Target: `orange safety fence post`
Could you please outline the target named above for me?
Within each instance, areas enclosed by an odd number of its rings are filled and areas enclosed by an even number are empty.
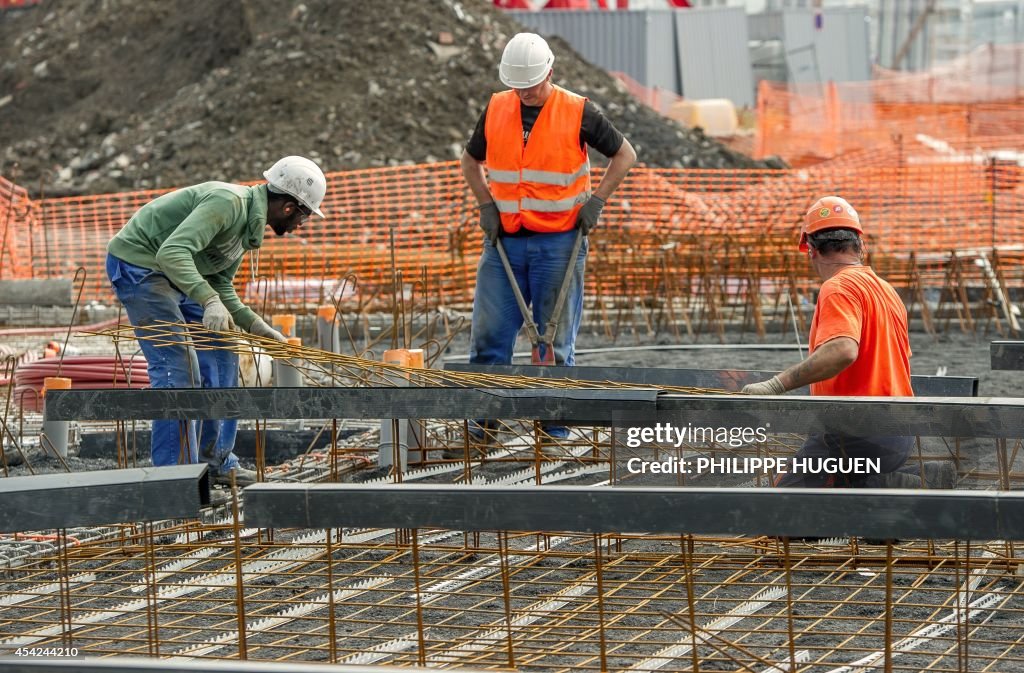
[[[766,146],[768,134],[767,123],[768,99],[770,95],[770,88],[767,80],[761,80],[758,85],[757,98],[757,113],[754,158],[759,159],[763,159],[767,155]]]

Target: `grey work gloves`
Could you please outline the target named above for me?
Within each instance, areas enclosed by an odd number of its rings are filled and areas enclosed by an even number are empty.
[[[235,325],[231,316],[219,297],[215,295],[205,302],[203,306],[204,310],[202,323],[205,329],[217,332],[226,332],[235,329]]]
[[[205,329],[217,332],[235,331],[236,327],[230,314],[219,297],[215,295],[204,303],[203,325]],[[287,342],[287,338],[281,333],[270,326],[262,319],[257,317],[248,330],[251,335],[274,339],[281,342]]]
[[[501,227],[500,214],[496,205],[493,201],[486,204],[479,206],[479,226],[483,231],[486,238],[493,244],[497,241]]]
[[[741,391],[742,393],[754,395],[783,395],[786,391],[778,376],[774,376],[766,381],[749,384],[743,387]]]
[[[286,343],[288,339],[282,333],[276,330],[269,325],[262,319],[257,317],[248,330],[251,335],[274,339],[281,342]]]
[[[579,211],[577,222],[584,235],[588,235],[598,224],[600,216],[605,205],[605,200],[592,194]]]

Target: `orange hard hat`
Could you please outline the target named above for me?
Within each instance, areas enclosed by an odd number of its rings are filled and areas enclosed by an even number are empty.
[[[841,228],[855,230],[859,235],[863,235],[863,231],[857,211],[843,198],[836,196],[827,196],[818,200],[806,213],[800,234],[799,245],[800,252],[808,252],[808,235],[824,230]]]

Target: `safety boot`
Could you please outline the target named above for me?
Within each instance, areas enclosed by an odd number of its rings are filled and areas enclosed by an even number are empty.
[[[213,483],[229,486],[231,485],[231,472],[235,472],[235,482],[238,487],[241,488],[257,483],[257,472],[238,466],[229,471],[216,473],[213,478]]]

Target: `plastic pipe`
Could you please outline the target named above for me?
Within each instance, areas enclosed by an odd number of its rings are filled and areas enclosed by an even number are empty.
[[[394,427],[394,419],[382,419],[378,449],[378,467],[388,467],[394,465],[395,446]],[[408,465],[408,419],[398,419],[398,450],[400,470],[404,472]],[[383,363],[409,367],[409,351],[405,349],[393,349],[385,351],[382,358]],[[395,386],[407,387],[410,381],[404,376],[388,376]]]
[[[69,439],[69,421],[62,421],[44,420],[41,433],[41,444],[45,450],[53,449],[62,458],[67,458]],[[72,388],[72,379],[63,377],[45,377],[43,387],[43,396],[47,390],[66,390]]]
[[[322,350],[334,353],[341,353],[341,348],[340,334],[335,322],[336,310],[334,306],[328,305],[318,307],[317,314],[317,331],[318,347]]]

